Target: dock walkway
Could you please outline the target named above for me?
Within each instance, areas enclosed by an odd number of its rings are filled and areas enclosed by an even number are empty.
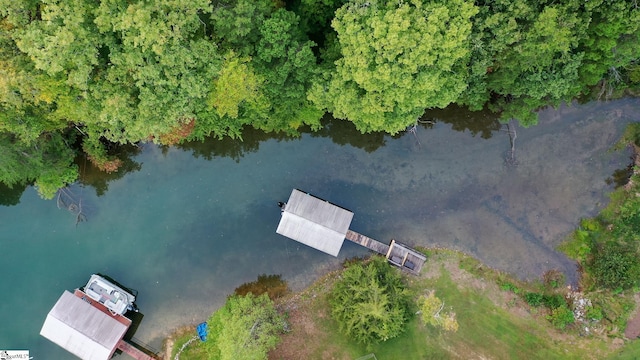
[[[123,352],[127,354],[134,359],[139,360],[156,360],[156,358],[148,354],[122,339],[119,342],[117,348]]]
[[[394,240],[391,241],[390,245],[387,245],[351,230],[348,230],[346,234],[346,239],[376,252],[384,256],[392,264],[404,270],[416,275],[420,273],[422,267],[426,260],[425,256],[419,252],[409,247]]]
[[[386,256],[389,250],[390,246],[353,231],[349,229],[346,234],[346,239],[351,241],[355,243],[370,249],[384,256]]]

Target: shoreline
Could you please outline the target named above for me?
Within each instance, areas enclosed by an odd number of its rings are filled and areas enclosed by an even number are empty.
[[[300,308],[306,303],[324,294],[328,291],[328,285],[332,284],[339,275],[344,269],[344,263],[338,268],[332,268],[322,274],[308,285],[296,291],[292,291],[280,298],[274,300],[276,308],[286,313],[294,312]],[[482,262],[476,257],[463,251],[439,246],[433,247],[424,247],[418,246],[417,250],[428,254],[427,262],[428,264],[431,258],[444,255],[459,259],[464,259],[471,264],[473,270],[484,275],[477,275],[481,281],[485,281],[497,286],[496,278],[510,279],[516,283],[530,283],[532,279],[522,279],[516,275],[490,266]],[[162,351],[159,355],[162,360],[173,360],[172,355],[176,345],[176,341],[190,333],[196,335],[196,328],[197,324],[187,324],[180,327],[169,332],[169,335],[162,340]],[[416,276],[403,273],[410,280],[433,276],[433,270],[429,271],[428,269]],[[365,260],[377,254],[371,253],[364,257],[357,257],[352,259]],[[440,260],[433,261],[439,263]]]
[[[492,267],[480,261],[474,256],[459,250],[442,247],[420,247],[416,249],[427,254],[428,259],[422,272],[418,276],[402,273],[411,288],[425,289],[422,284],[426,282],[434,286],[444,274],[451,279],[460,292],[479,295],[512,318],[533,324],[536,333],[546,347],[553,346],[549,351],[557,346],[569,348],[572,354],[587,353],[589,359],[607,358],[616,353],[625,351],[627,345],[634,340],[625,336],[624,328],[611,333],[604,324],[592,323],[585,319],[577,319],[571,330],[556,330],[549,320],[548,310],[531,306],[522,298],[526,291],[539,291],[544,279],[524,280],[513,274]],[[317,318],[325,319],[329,314],[323,301],[345,267],[327,271],[306,287],[298,291],[293,291],[273,301],[279,311],[287,314],[291,327],[294,331],[283,334],[277,347],[269,353],[269,359],[324,358],[325,356],[309,355],[306,342],[313,342],[315,346],[331,337],[322,327],[318,327]],[[187,335],[192,336],[196,334],[195,324],[182,326],[172,331],[164,340],[160,359],[173,360],[173,351],[185,341]],[[584,294],[577,288],[563,284],[554,289],[566,297],[581,299]],[[482,308],[453,308],[470,316],[478,316],[470,314],[481,312]],[[640,316],[638,309],[640,297],[636,295],[635,310],[628,318],[629,322],[635,316]],[[462,353],[476,350],[463,343]],[[332,352],[331,359],[349,359],[349,357],[335,356]],[[339,347],[344,345],[331,345],[331,351],[338,351],[334,347]],[[428,336],[432,336],[429,329],[423,329]],[[590,327],[585,334],[582,329],[586,326]],[[358,258],[366,260],[370,256]],[[187,359],[200,357],[184,357]],[[509,346],[514,345],[506,341]]]
[[[282,298],[275,301],[277,306],[287,312],[297,308],[297,303],[307,295],[311,294],[311,297],[315,297],[314,290],[324,283],[330,278],[341,271],[341,267],[337,269],[332,265],[317,269],[315,279],[305,286],[292,291],[287,295]],[[483,272],[495,274],[493,276],[498,276],[511,279],[520,283],[530,283],[540,278],[533,278],[523,279],[518,275],[493,267],[482,261],[476,256],[459,249],[455,249],[439,246],[431,246],[427,247],[418,245],[417,248],[424,252],[431,253],[445,253],[452,254],[459,258],[472,259],[476,263],[475,267]],[[185,325],[176,329],[169,331],[169,335],[162,341],[163,345],[163,359],[170,360],[172,352],[175,346],[175,342],[179,337],[189,333],[190,330],[195,332],[195,324],[191,325]],[[630,144],[633,155],[631,165],[636,165],[632,174],[636,175],[640,172],[640,147]],[[577,270],[576,284],[569,284],[568,290],[573,292],[573,289],[579,289],[579,282],[582,275],[580,270]],[[559,251],[554,246],[554,250],[557,251],[570,261],[578,264],[576,260],[571,259],[565,254]],[[633,185],[630,178],[629,181],[624,187],[628,191]],[[640,313],[637,309],[638,304],[636,301],[636,309],[634,313],[635,317],[640,317]],[[495,282],[495,279],[482,278],[482,281]],[[627,320],[633,321],[633,316]],[[620,347],[619,342],[614,347]],[[371,253],[367,257],[375,254]]]

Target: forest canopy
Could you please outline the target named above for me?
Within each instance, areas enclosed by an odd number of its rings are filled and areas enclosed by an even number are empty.
[[[295,135],[303,125],[317,131],[326,112],[351,122],[362,132],[380,131],[395,134],[414,124],[426,110],[455,104],[475,110],[490,108],[506,121],[515,119],[525,126],[536,124],[536,109],[594,92],[602,94],[640,84],[640,11],[635,0],[520,0],[366,0],[157,0],[153,1],[117,0],[0,0],[0,182],[10,186],[35,183],[42,197],[53,198],[57,189],[78,179],[74,158],[82,154],[103,171],[116,171],[121,163],[110,151],[116,146],[151,141],[168,146],[209,137],[242,139],[243,128]]]

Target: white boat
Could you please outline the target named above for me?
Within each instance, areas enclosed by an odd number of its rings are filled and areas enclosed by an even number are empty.
[[[128,291],[125,290],[100,275],[93,274],[86,285],[83,290],[86,295],[102,304],[114,315],[118,314],[122,315],[128,311],[137,311],[137,310],[134,304],[135,300],[135,296]]]

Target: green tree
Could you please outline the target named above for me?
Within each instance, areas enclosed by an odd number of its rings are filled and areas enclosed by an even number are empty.
[[[374,257],[370,262],[364,265],[360,263],[353,264],[344,271],[341,278],[335,285],[330,297],[331,313],[338,323],[342,332],[353,339],[363,344],[370,345],[396,337],[404,330],[404,325],[410,317],[410,297],[397,270],[393,269],[383,257]]]
[[[28,56],[28,60],[20,53],[9,54],[0,65],[0,80],[8,78],[16,80],[0,81],[0,104],[7,109],[2,128],[25,139],[35,139],[45,131],[61,130],[74,125],[87,138],[84,149],[92,159],[103,159],[101,145],[104,140],[121,144],[152,140],[175,139],[167,134],[186,134],[178,129],[196,127],[201,138],[213,132],[220,136],[243,127],[232,122],[219,124],[219,118],[206,104],[212,81],[218,71],[220,60],[215,44],[206,38],[206,25],[200,17],[211,11],[209,0],[191,1],[166,0],[153,2],[114,0],[95,2],[81,0],[65,1],[47,0],[34,7],[26,1],[21,9],[13,5],[4,11],[2,42],[17,48]],[[196,118],[203,126],[194,126]]]
[[[478,11],[471,1],[460,0],[446,1],[403,1],[381,0],[375,1],[356,0],[348,3],[336,11],[332,26],[336,30],[342,56],[336,63],[336,70],[328,75],[326,81],[317,81],[308,97],[318,106],[332,112],[335,117],[351,120],[361,132],[380,131],[397,133],[416,121],[426,108],[443,108],[456,101],[467,85],[469,50],[469,38],[471,30],[471,19]]]
[[[320,119],[324,113],[307,100],[307,92],[311,85],[311,80],[316,68],[316,59],[312,49],[316,44],[309,41],[299,27],[299,18],[295,13],[280,8],[268,19],[260,27],[261,38],[256,47],[255,68],[264,78],[266,82],[263,91],[269,99],[271,106],[269,113],[253,122],[254,127],[267,131],[284,131],[294,134],[301,125],[308,125],[315,129],[320,128]]]
[[[67,121],[59,116],[60,112],[64,111],[65,106],[58,106],[58,102],[67,103],[74,93],[62,75],[50,76],[37,69],[29,57],[20,51],[13,38],[20,32],[20,27],[9,22],[10,15],[0,21],[0,130],[13,134],[21,142],[32,143],[44,133],[64,129],[68,126]]]
[[[254,109],[254,112],[263,113],[267,110],[268,103],[261,91],[264,81],[262,78],[255,74],[248,57],[242,58],[238,57],[232,50],[227,55],[217,78],[214,80],[213,89],[209,96],[209,105],[215,109],[219,116],[228,116],[235,119],[239,116],[239,108],[243,106]]]
[[[9,186],[28,184],[33,183],[41,196],[46,199],[50,199],[54,197],[58,189],[77,180],[78,172],[77,166],[73,163],[75,153],[68,145],[61,133],[55,132],[44,134],[30,143],[21,142],[12,135],[5,132],[0,132],[0,181]]]
[[[108,156],[104,144],[110,142],[123,144],[149,140],[175,142],[193,135],[203,137],[213,132],[220,136],[240,129],[243,124],[221,123],[218,115],[206,104],[212,81],[217,74],[220,63],[216,45],[207,39],[201,16],[211,11],[209,0],[191,1],[164,0],[155,2],[110,0],[97,2],[82,0],[63,1],[46,0],[42,1],[12,2],[0,10],[0,103],[0,130],[13,135],[12,143],[21,151],[21,144],[28,147],[44,139],[55,139],[67,137],[70,129],[83,136],[82,148],[99,167],[109,171],[116,170],[119,162]],[[64,169],[50,169],[52,174],[59,173],[69,180],[70,169],[64,161]],[[42,191],[57,181],[47,181],[41,176],[36,182]],[[22,181],[34,181],[31,174]],[[40,168],[34,168],[32,173],[40,173]],[[196,118],[202,123],[196,126]]]
[[[264,22],[276,9],[276,3],[272,0],[213,0],[213,10],[210,16],[213,28],[213,36],[216,42],[220,44],[222,48],[239,52],[241,56],[252,56],[255,52],[255,46],[261,38],[259,29]]]
[[[316,45],[309,40],[300,27],[300,19],[295,13],[282,8],[277,8],[272,1],[266,0],[257,1],[235,0],[216,2],[211,18],[214,22],[215,31],[214,36],[221,45],[230,55],[220,71],[210,98],[210,105],[222,105],[223,110],[218,112],[222,119],[233,119],[235,123],[248,124],[265,131],[280,131],[295,134],[301,125],[308,125],[316,129],[320,127],[320,119],[324,113],[307,100],[307,92],[311,85],[311,79],[317,68],[317,61],[312,49]],[[224,83],[233,79],[241,81],[240,86],[230,94],[221,95],[230,90],[223,87]],[[237,53],[239,64],[235,64],[232,53]]]
[[[87,89],[93,71],[100,64],[99,53],[99,48],[104,45],[104,37],[100,36],[95,23],[93,13],[95,6],[92,1],[82,0],[43,0],[39,8],[41,12],[39,21],[33,21],[20,30],[16,31],[15,41],[20,50],[29,55],[38,70],[42,70],[52,76],[63,74],[70,85],[83,90]]]
[[[245,296],[233,296],[228,298],[224,306],[212,314],[208,322],[209,332],[205,345],[209,359],[231,360],[242,359],[250,360],[267,359],[267,353],[276,346],[279,340],[279,334],[284,330],[285,320],[276,310],[273,303],[266,293],[258,296],[249,293]]]
[[[212,80],[218,71],[220,57],[214,44],[205,37],[206,25],[200,17],[212,11],[208,0],[190,1],[163,0],[154,2],[115,0],[96,2],[81,0],[66,1],[46,0],[40,6],[40,17],[31,18],[29,23],[12,31],[13,39],[20,50],[29,56],[36,69],[54,79],[62,78],[71,89],[60,88],[47,98],[54,109],[55,118],[66,124],[72,123],[84,128],[84,132],[96,144],[102,138],[119,143],[131,143],[151,139],[160,141],[162,135],[174,131],[176,127],[189,123],[200,116],[206,118],[213,116],[205,104]],[[223,135],[230,125],[215,128]]]
[[[563,100],[567,100],[578,94],[581,87],[579,80],[578,71],[582,63],[583,53],[578,50],[580,41],[586,32],[586,27],[589,22],[589,14],[585,13],[578,2],[570,1],[542,6],[536,1],[525,1],[515,2],[504,0],[481,2],[479,15],[475,17],[472,38],[471,74],[469,80],[469,86],[459,101],[476,110],[484,107],[492,97],[498,99],[493,105],[493,109],[502,113],[502,119],[507,120],[515,117],[524,126],[536,124],[537,120],[536,109],[549,103],[556,104]]]
[[[635,0],[598,0],[585,2],[585,7],[591,14],[591,20],[588,24],[587,36],[583,37],[580,44],[580,50],[584,52],[584,61],[579,70],[580,79],[583,86],[588,87],[595,85],[605,78],[603,85],[623,81],[616,75],[622,72],[625,67],[640,58],[636,45],[640,42],[640,8]]]
[[[171,132],[178,126],[190,123],[194,119],[209,123],[216,120],[206,104],[212,80],[219,71],[220,56],[214,44],[205,38],[205,26],[200,17],[211,11],[209,1],[165,0],[152,2],[117,0],[101,1],[96,11],[95,22],[101,34],[109,39],[109,65],[103,76],[106,81],[101,81],[95,88],[95,99],[100,102],[101,112],[95,121],[84,123],[88,127],[94,127],[89,132],[116,142],[126,143],[150,139],[160,141],[162,135]],[[223,136],[232,124],[226,124],[215,129]]]

